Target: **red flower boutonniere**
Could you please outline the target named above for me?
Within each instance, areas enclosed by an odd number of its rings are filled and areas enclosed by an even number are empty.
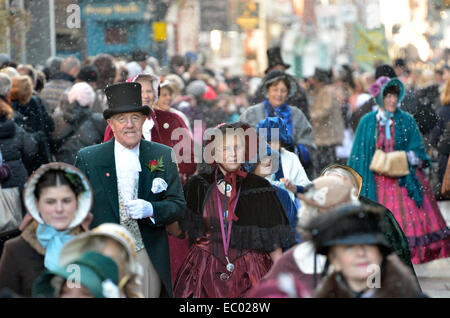
[[[164,169],[163,158],[161,157],[157,160],[151,160],[147,166],[150,170],[151,172],[158,171],[164,171]]]

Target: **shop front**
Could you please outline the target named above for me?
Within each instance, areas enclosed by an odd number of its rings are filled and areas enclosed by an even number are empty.
[[[147,1],[138,1],[90,0],[85,0],[80,2],[82,20],[84,25],[86,40],[85,52],[86,56],[93,56],[102,53],[107,53],[114,56],[123,55],[127,55],[135,50],[142,50],[150,52],[152,41],[152,29],[150,21],[146,14],[147,8]]]

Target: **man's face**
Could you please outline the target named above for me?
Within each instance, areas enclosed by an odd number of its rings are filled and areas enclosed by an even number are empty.
[[[121,113],[113,116],[109,119],[107,121],[111,128],[113,132],[115,139],[123,146],[127,148],[132,149],[136,147],[139,143],[142,137],[142,127],[144,122],[146,118],[142,113],[138,112],[131,112],[129,113]]]

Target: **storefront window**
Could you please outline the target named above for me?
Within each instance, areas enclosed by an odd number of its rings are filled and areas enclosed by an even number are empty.
[[[128,35],[127,28],[123,27],[106,27],[105,32],[105,43],[108,44],[126,44],[128,41]]]

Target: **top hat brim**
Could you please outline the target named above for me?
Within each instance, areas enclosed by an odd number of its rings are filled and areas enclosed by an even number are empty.
[[[269,65],[265,71],[265,75],[266,74],[274,67],[278,65],[281,65],[285,67],[285,69],[289,69],[291,65],[289,64],[287,64],[282,62],[280,63],[276,63]]]
[[[329,248],[339,245],[375,245],[382,246],[386,249],[390,251],[392,250],[391,246],[386,239],[383,234],[379,233],[359,233],[340,238],[333,239],[326,242],[322,244],[320,248],[317,248],[316,252],[319,254],[326,255],[328,254]]]
[[[147,117],[150,113],[150,107],[145,105],[146,106],[135,107],[137,106],[124,106],[117,108],[109,109],[109,108],[103,111],[103,116],[105,120],[109,119],[111,116],[122,113],[136,112],[140,112]]]

